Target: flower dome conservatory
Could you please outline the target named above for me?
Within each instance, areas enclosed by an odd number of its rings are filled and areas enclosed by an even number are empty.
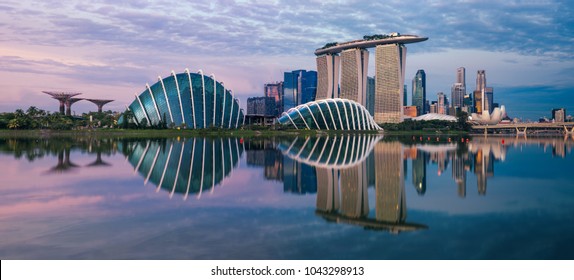
[[[168,78],[158,77],[158,82],[150,86],[146,83],[146,88],[141,94],[137,95],[134,101],[129,105],[128,109],[133,112],[135,121],[139,126],[156,125],[163,121],[168,125],[181,126],[194,129],[199,128],[217,127],[224,128],[236,128],[242,125],[244,121],[244,114],[239,105],[239,99],[234,98],[233,94],[222,83],[217,82],[214,75],[205,76],[201,70],[196,73],[191,73],[186,68],[184,73],[176,74],[173,70]]]
[[[346,99],[335,98],[333,99],[325,99],[309,102],[290,109],[282,114],[279,119],[279,123],[298,129],[315,129],[338,130],[383,130],[376,123],[366,108],[354,101]]]

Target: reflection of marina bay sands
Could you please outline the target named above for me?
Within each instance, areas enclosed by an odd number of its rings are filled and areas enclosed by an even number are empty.
[[[184,194],[184,200],[191,193],[197,193],[198,199],[204,190],[214,191],[215,186],[219,184],[223,185],[225,178],[231,175],[232,169],[237,166],[243,150],[243,146],[238,139],[230,138],[194,138],[181,141],[165,139],[154,141],[136,142],[128,143],[128,159],[134,167],[134,171],[140,173],[145,179],[145,183],[150,181],[157,186],[157,190],[163,189],[170,192],[170,198],[175,192]]]
[[[504,160],[509,149],[533,143],[552,151],[552,155],[565,157],[574,148],[574,142],[569,139],[510,139],[503,141],[499,138],[476,138],[469,143],[454,142],[450,143],[404,143],[384,140],[381,135],[345,135],[317,137],[263,138],[246,139],[243,144],[237,139],[218,139],[198,138],[179,141],[166,139],[136,142],[124,141],[119,148],[138,172],[148,181],[171,194],[180,193],[187,197],[191,192],[199,195],[205,191],[213,191],[216,185],[222,184],[236,166],[245,149],[247,167],[263,168],[265,179],[282,183],[284,192],[295,194],[316,194],[317,214],[328,220],[361,225],[368,228],[376,228],[395,232],[421,228],[420,225],[408,224],[405,184],[405,179],[411,174],[412,185],[419,195],[424,195],[429,187],[427,183],[429,164],[434,164],[439,176],[448,172],[451,163],[451,174],[459,196],[466,197],[468,173],[476,176],[477,194],[486,195],[488,178],[493,177],[495,163]],[[374,188],[375,205],[369,205],[369,188]],[[64,153],[61,158],[63,163],[68,162]],[[412,170],[408,174],[409,162]]]
[[[406,222],[406,200],[404,188],[404,173],[402,155],[402,145],[398,142],[390,143],[380,141],[382,137],[374,135],[359,136],[322,137],[301,139],[297,138],[287,145],[283,143],[279,145],[287,157],[303,162],[315,167],[316,171],[317,184],[316,213],[329,221],[357,225],[372,229],[384,230],[395,232],[424,229],[426,226]],[[374,185],[376,189],[376,201],[374,217],[369,217],[369,208],[368,189],[370,183],[369,177],[374,178]]]

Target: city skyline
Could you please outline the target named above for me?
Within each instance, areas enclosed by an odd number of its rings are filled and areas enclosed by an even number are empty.
[[[143,91],[142,84],[153,83],[157,75],[168,76],[171,69],[203,69],[207,75],[214,73],[241,99],[260,94],[265,83],[280,80],[284,71],[291,69],[316,69],[313,51],[328,42],[342,42],[366,35],[396,32],[419,35],[431,38],[424,44],[410,46],[405,76],[413,77],[417,69],[426,69],[428,94],[449,91],[454,81],[453,72],[462,65],[470,74],[484,68],[489,74],[489,84],[496,89],[497,101],[507,106],[510,116],[534,120],[542,116],[549,116],[552,109],[565,107],[568,112],[574,110],[573,81],[569,78],[574,72],[571,18],[572,4],[554,1],[534,2],[514,1],[501,3],[496,1],[451,5],[445,1],[417,5],[420,9],[413,10],[410,1],[385,3],[323,2],[305,4],[276,2],[260,3],[253,1],[199,3],[178,3],[112,2],[86,3],[71,1],[64,3],[45,2],[32,5],[26,1],[8,1],[0,5],[2,37],[0,63],[0,83],[4,99],[0,107],[0,111],[9,111],[34,105],[53,112],[58,110],[57,103],[43,95],[41,91],[76,91],[100,98],[117,100],[108,105],[109,109],[122,111],[136,93]],[[93,104],[79,103],[74,106],[79,111],[93,110]],[[374,64],[370,61],[369,76],[374,76]],[[180,7],[176,11],[166,8],[174,6]],[[474,88],[470,82],[466,89]]]

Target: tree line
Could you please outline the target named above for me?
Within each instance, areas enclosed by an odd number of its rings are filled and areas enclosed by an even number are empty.
[[[99,127],[117,127],[117,122],[118,114],[111,111],[83,113],[81,116],[67,116],[58,112],[51,112],[32,106],[25,111],[22,109],[18,109],[13,112],[4,113],[0,113],[0,129],[11,129],[15,130],[40,129],[68,130],[75,129]]]

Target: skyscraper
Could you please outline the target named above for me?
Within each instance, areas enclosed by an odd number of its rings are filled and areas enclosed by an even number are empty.
[[[461,84],[465,87],[466,87],[466,80],[465,69],[464,67],[460,67],[458,68],[457,69],[457,74],[456,83],[460,83]]]
[[[316,58],[318,74],[317,79],[317,91],[316,98],[317,100],[331,98],[338,98],[339,96],[338,92],[340,60],[340,56],[336,54],[327,54],[319,56]]]
[[[445,94],[443,92],[439,92],[438,94],[437,92],[437,113],[440,114],[447,114],[448,102],[448,101]]]
[[[407,86],[405,83],[403,90],[403,106],[408,106],[407,101],[407,95],[408,97],[407,90]]]
[[[412,105],[417,107],[418,115],[422,115],[426,113],[426,107],[425,109],[426,99],[426,75],[424,70],[419,69],[413,79],[412,84]]]
[[[474,92],[474,105],[476,113],[480,114],[484,111],[489,111],[487,112],[492,113],[493,109],[493,87],[486,87],[486,79],[485,70],[477,70],[476,86],[476,90]]]
[[[484,107],[485,105],[484,110],[488,110],[490,114],[491,113],[492,113],[494,109],[493,94],[493,88],[491,87],[486,87],[484,90],[484,96],[485,98]]]
[[[462,83],[454,83],[451,89],[451,98],[452,106],[455,107],[462,108],[464,104],[464,97],[466,93],[466,89]]]
[[[275,116],[279,116],[283,110],[282,98],[283,88],[283,82],[277,82],[275,83],[269,83],[264,85],[264,96],[267,97],[272,97],[275,101],[276,104],[275,109]]]
[[[317,100],[342,97],[355,101],[364,107],[368,107],[366,92],[367,83],[368,53],[367,49],[375,47],[375,89],[373,115],[374,121],[380,123],[399,123],[403,120],[404,88],[404,84],[406,57],[406,48],[404,44],[422,42],[429,38],[412,35],[402,35],[395,32],[388,35],[363,36],[363,40],[355,40],[343,43],[328,43],[315,51],[318,73]],[[339,66],[342,66],[341,83],[339,91]]]
[[[375,90],[375,78],[373,77],[367,77],[367,85],[366,90],[367,88],[366,101],[366,107],[372,117],[374,114],[374,110]]]
[[[316,99],[317,83],[317,71],[305,71],[299,78],[301,82],[299,83],[300,89],[301,94],[299,96],[300,98],[297,105],[304,104],[308,102],[314,101]]]
[[[477,72],[476,85],[476,89],[477,91],[481,91],[485,89],[486,87],[486,81],[485,70],[478,70]]]
[[[317,71],[296,70],[294,71],[284,73],[283,92],[283,111],[286,111],[301,104],[311,101],[315,99],[317,83]]]
[[[483,92],[478,90],[476,90],[473,92],[473,96],[472,100],[474,103],[474,112],[478,114],[482,114],[483,108]]]
[[[387,45],[380,45],[376,46],[376,63],[375,67],[376,71],[375,109],[374,120],[378,123],[398,123],[403,121],[403,92],[404,78],[406,59],[406,47],[402,44],[389,44]]]
[[[364,106],[366,105],[366,90],[367,82],[368,62],[369,52],[365,49],[350,49],[342,52],[341,57],[342,70],[340,83],[341,87],[340,98],[352,100],[357,102]]]

